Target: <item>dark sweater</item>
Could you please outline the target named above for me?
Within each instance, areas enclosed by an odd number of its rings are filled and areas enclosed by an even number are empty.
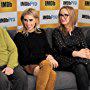
[[[18,57],[20,65],[36,64],[39,64],[41,61],[46,59],[46,54],[51,54],[52,52],[47,40],[47,38],[44,30],[41,30],[41,33],[39,33],[33,32],[28,34],[28,36],[25,35],[20,32],[17,33],[14,38],[14,41],[18,49],[19,56]]]

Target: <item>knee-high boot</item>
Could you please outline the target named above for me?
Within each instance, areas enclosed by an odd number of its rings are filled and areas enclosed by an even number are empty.
[[[40,63],[40,68],[39,72],[36,77],[36,90],[45,90],[47,83],[48,82],[50,73],[52,69],[51,63],[47,60],[45,60]]]
[[[46,88],[45,90],[54,90],[55,83],[56,79],[56,72],[52,70],[51,71],[49,77],[49,79],[47,83]]]

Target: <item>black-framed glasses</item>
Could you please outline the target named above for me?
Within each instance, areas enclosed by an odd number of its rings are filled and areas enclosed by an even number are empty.
[[[66,18],[70,15],[68,14],[59,14],[59,17],[62,17]]]

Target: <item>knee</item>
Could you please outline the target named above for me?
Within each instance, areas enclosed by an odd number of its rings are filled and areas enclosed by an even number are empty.
[[[6,75],[2,74],[0,76],[0,85],[6,87],[4,86],[8,86],[10,82],[7,77]]]
[[[55,71],[53,70],[52,69],[50,75],[56,78],[57,75]]]
[[[46,60],[44,60],[40,63],[40,67],[44,66],[51,67],[51,65],[50,61]]]
[[[78,74],[83,75],[87,74],[87,71],[85,65],[82,64],[78,64],[76,68],[77,75]]]
[[[24,82],[28,80],[27,74],[25,72],[22,68],[18,67],[17,66],[14,70],[14,75],[13,73],[12,78],[18,81]]]
[[[43,60],[41,63],[41,64],[46,65],[50,64],[50,61],[48,60]]]
[[[90,69],[90,63],[87,63],[87,68]]]
[[[19,76],[16,78],[19,79],[23,84],[23,82],[26,83],[25,81],[28,81],[28,77],[26,73],[24,72]]]
[[[77,70],[78,69],[81,71],[85,70],[85,65],[81,64],[78,64],[77,66]]]

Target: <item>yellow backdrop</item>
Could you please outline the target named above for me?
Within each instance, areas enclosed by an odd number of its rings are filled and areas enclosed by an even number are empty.
[[[0,26],[4,26],[8,28],[9,30],[13,30],[22,28],[22,25],[20,19],[22,11],[26,9],[27,8],[31,7],[36,9],[39,13],[40,19],[40,23],[39,27],[43,28],[52,27],[57,27],[58,23],[58,14],[60,7],[62,7],[64,5],[68,5],[74,7],[75,10],[77,15],[77,24],[75,25],[80,26],[90,26],[90,0],[0,0]]]

